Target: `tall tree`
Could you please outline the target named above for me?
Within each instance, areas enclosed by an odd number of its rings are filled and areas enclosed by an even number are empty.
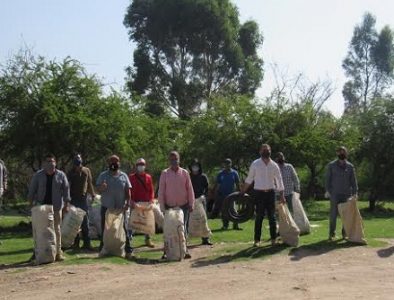
[[[379,34],[375,28],[376,19],[372,14],[366,13],[363,18],[362,22],[355,27],[347,55],[342,65],[349,80],[345,84],[342,91],[345,101],[345,109],[348,111],[366,110],[371,100],[375,99],[383,95],[388,86],[392,83],[393,77],[393,57],[394,51],[392,30],[386,25]]]
[[[163,107],[169,109],[181,118],[188,118],[201,108],[202,103],[211,106],[210,98],[214,94],[222,94],[230,92],[237,92],[253,95],[263,77],[262,60],[257,53],[257,49],[262,43],[262,36],[256,23],[250,20],[240,25],[238,10],[229,0],[134,0],[129,6],[123,23],[129,30],[129,38],[138,45],[134,53],[134,66],[127,68],[129,78],[128,87],[134,93],[147,96],[148,107],[151,111],[162,112]]]

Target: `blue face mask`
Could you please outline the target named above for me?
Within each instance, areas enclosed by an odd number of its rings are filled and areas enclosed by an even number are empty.
[[[82,165],[82,160],[78,159],[75,159],[73,163],[74,163],[74,165],[79,167],[80,166]]]
[[[171,166],[176,167],[179,165],[179,160],[175,159],[177,160],[170,160],[170,162]]]

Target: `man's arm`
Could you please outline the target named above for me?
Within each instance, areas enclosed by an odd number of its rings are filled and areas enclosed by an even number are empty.
[[[255,169],[253,165],[254,164],[252,164],[249,169],[249,170],[246,180],[245,178],[245,182],[241,191],[241,193],[246,193],[248,190],[250,186],[253,182],[255,177]]]
[[[127,175],[124,175],[124,176],[126,180],[125,188],[124,193],[125,191],[125,199],[124,208],[126,211],[129,207],[131,202],[131,190],[132,186],[129,179]]]
[[[151,175],[147,176],[147,181],[149,182],[147,182],[150,198],[150,202],[153,203],[154,199],[154,191],[153,180],[151,176],[149,176]]]
[[[34,199],[35,199],[38,189],[38,181],[37,174],[38,173],[34,174],[31,180],[29,187],[28,195],[28,199],[30,206],[33,206]]]
[[[353,196],[354,194],[355,196],[358,192],[358,185],[356,175],[355,169],[353,166],[350,180],[351,183]]]
[[[158,199],[160,206],[161,211],[165,212],[165,193],[166,187],[165,178],[165,174],[166,173],[162,172],[159,181],[159,186]]]
[[[203,175],[203,193],[205,197],[208,197],[209,185],[209,181],[207,175],[203,174],[202,177]]]
[[[300,182],[296,171],[294,167],[292,166],[291,165],[292,175],[292,180],[294,185],[295,191],[295,192],[300,193]]]
[[[93,180],[92,176],[91,171],[88,167],[87,169],[88,177],[87,176],[88,183],[87,181],[88,186],[87,187],[88,193],[92,195],[93,199],[95,197],[95,193],[94,189]]]
[[[63,179],[61,189],[62,187],[62,196],[64,201],[65,201],[67,207],[69,205],[67,204],[71,201],[70,192],[70,188],[68,180],[66,175],[63,172]]]
[[[235,172],[235,183],[237,190],[237,191],[241,191],[240,186],[240,180],[238,172]]]
[[[195,202],[193,186],[192,185],[190,176],[188,172],[185,172],[186,180],[186,186],[188,201],[189,207],[189,211],[193,211],[194,207],[194,202]]]
[[[326,173],[325,188],[327,192],[331,194],[332,190],[331,189],[331,177],[332,175],[330,163],[329,165],[328,163]]]

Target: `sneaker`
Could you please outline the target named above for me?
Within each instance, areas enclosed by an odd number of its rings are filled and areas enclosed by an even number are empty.
[[[184,258],[185,259],[191,259],[191,255],[189,253],[185,253]]]
[[[126,253],[125,257],[127,260],[131,260],[135,258],[135,256],[133,252],[129,252],[131,253]]]
[[[145,242],[145,245],[150,248],[155,248],[155,246],[153,242],[149,239],[148,238]]]
[[[58,253],[56,256],[55,261],[60,262],[65,260],[65,258],[63,254],[62,253]]]
[[[255,241],[253,245],[253,247],[259,247],[260,245],[260,241]]]

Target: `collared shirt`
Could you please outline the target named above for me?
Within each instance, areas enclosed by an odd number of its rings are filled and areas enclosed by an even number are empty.
[[[284,186],[284,195],[286,196],[291,195],[294,191],[299,193],[300,189],[300,184],[299,179],[296,172],[294,168],[291,164],[287,163],[283,163],[285,164],[278,164],[278,165],[280,169]]]
[[[235,191],[235,185],[239,183],[240,182],[238,173],[235,169],[231,169],[229,170],[222,170],[217,176],[216,183],[220,185],[219,186],[218,192],[220,196],[224,196],[225,197]]]
[[[73,168],[68,174],[68,178],[70,186],[70,194],[72,199],[77,201],[82,199],[88,192],[92,195],[95,194],[93,185],[92,181],[92,177],[90,169],[86,167],[82,167],[80,170]]]
[[[274,161],[270,159],[267,165],[261,158],[259,158],[252,162],[249,171],[248,175],[245,181],[248,185],[254,182],[254,189],[259,190],[268,190],[273,189],[279,191],[283,191],[284,189],[282,178],[279,167]]]
[[[348,196],[356,194],[358,190],[357,180],[356,178],[354,166],[346,160],[345,164],[341,165],[339,160],[334,160],[328,164],[327,168],[326,177],[326,190],[332,195],[344,195]]]
[[[65,173],[57,169],[56,168],[52,182],[52,199],[53,209],[56,211],[61,210],[63,207],[64,201],[69,202],[70,198],[69,184]],[[47,185],[47,175],[45,170],[40,170],[33,175],[29,188],[28,199],[35,205],[44,203]]]
[[[123,208],[125,204],[128,200],[128,196],[129,191],[132,186],[131,185],[128,177],[126,173],[119,171],[118,174],[114,175],[109,170],[102,172],[99,176],[95,185],[100,186],[105,181],[107,185],[107,189],[101,193],[101,205],[109,209],[119,209]]]
[[[154,197],[154,191],[152,179],[150,175],[146,173],[138,174],[137,173],[129,175],[129,179],[132,186],[131,191],[131,200],[137,202],[148,202],[153,201]]]
[[[182,168],[179,168],[175,171],[170,168],[163,170],[160,177],[159,186],[159,197],[158,197],[161,209],[164,211],[166,207],[179,207],[187,205],[194,208],[194,193],[190,177],[188,171]]]

